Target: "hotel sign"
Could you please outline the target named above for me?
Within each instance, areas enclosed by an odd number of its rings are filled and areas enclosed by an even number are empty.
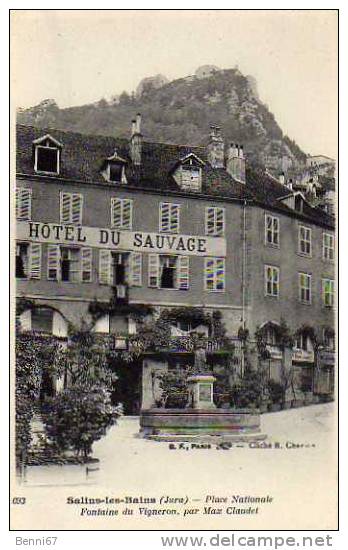
[[[129,251],[134,251],[154,253],[226,257],[226,243],[225,238],[194,235],[151,233],[140,231],[122,231],[115,229],[36,222],[24,222],[17,222],[16,238],[20,240],[67,245],[75,245]]]

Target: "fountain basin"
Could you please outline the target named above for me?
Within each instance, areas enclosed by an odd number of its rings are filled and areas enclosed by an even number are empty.
[[[140,412],[140,436],[149,439],[167,441],[241,441],[262,440],[267,436],[261,433],[261,424],[259,411],[250,409],[196,409],[192,408],[178,409],[151,408]]]

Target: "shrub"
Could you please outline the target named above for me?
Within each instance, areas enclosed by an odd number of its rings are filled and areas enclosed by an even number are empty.
[[[263,395],[263,383],[262,376],[259,372],[247,371],[244,376],[236,383],[231,387],[231,404],[237,408],[250,407],[259,407],[261,403]]]
[[[188,401],[188,389],[187,378],[191,367],[187,366],[180,369],[171,370],[159,376],[160,383],[159,385],[162,391],[161,406],[168,408],[185,408]]]
[[[284,388],[282,384],[272,379],[271,378],[268,382],[268,389],[270,398],[272,402],[272,403],[277,404],[282,402],[284,397]]]
[[[119,408],[112,406],[109,391],[102,385],[89,386],[77,385],[65,390],[52,399],[45,415],[45,429],[47,437],[62,451],[73,449],[77,455],[82,454],[85,460],[92,451],[92,444],[106,434],[107,429],[116,423],[116,419],[121,414]]]

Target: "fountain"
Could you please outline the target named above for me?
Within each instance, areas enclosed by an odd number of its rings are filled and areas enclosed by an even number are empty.
[[[261,433],[259,410],[247,409],[218,409],[213,400],[213,390],[216,379],[213,375],[206,360],[206,351],[204,345],[198,341],[194,350],[194,364],[193,373],[187,378],[188,388],[188,400],[186,408],[180,409],[153,408],[142,410],[140,416],[140,435],[145,438],[160,441],[174,441],[211,442],[216,443],[236,441],[252,441],[265,439],[266,435]]]

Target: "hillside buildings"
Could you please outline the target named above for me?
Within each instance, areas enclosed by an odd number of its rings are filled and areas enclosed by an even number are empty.
[[[156,313],[168,308],[198,308],[208,313],[220,311],[228,333],[237,343],[241,328],[248,331],[250,341],[254,341],[256,332],[262,328],[266,337],[270,376],[276,378],[285,353],[279,346],[277,329],[284,319],[296,338],[293,349],[287,351],[286,362],[298,370],[298,388],[320,396],[331,395],[333,390],[334,346],[334,286],[335,230],[333,217],[323,210],[311,206],[303,194],[245,162],[242,144],[225,144],[219,128],[212,127],[209,146],[205,148],[143,142],[139,114],[132,124],[130,140],[19,126],[17,130],[16,235],[16,265],[18,314],[22,330],[39,331],[67,339],[69,326],[91,321],[91,304],[105,304],[114,299],[115,311],[99,317],[92,328],[97,332],[113,334],[115,347],[127,346],[127,335],[137,332],[137,321],[132,312],[136,306],[151,306]],[[158,356],[144,358],[137,381],[127,374],[128,412],[152,405],[155,399],[153,388],[154,373],[170,367],[169,361]],[[184,335],[197,328],[182,320],[173,327],[173,334]],[[173,361],[180,361],[180,353],[175,353]],[[209,335],[208,327],[199,327]]]

